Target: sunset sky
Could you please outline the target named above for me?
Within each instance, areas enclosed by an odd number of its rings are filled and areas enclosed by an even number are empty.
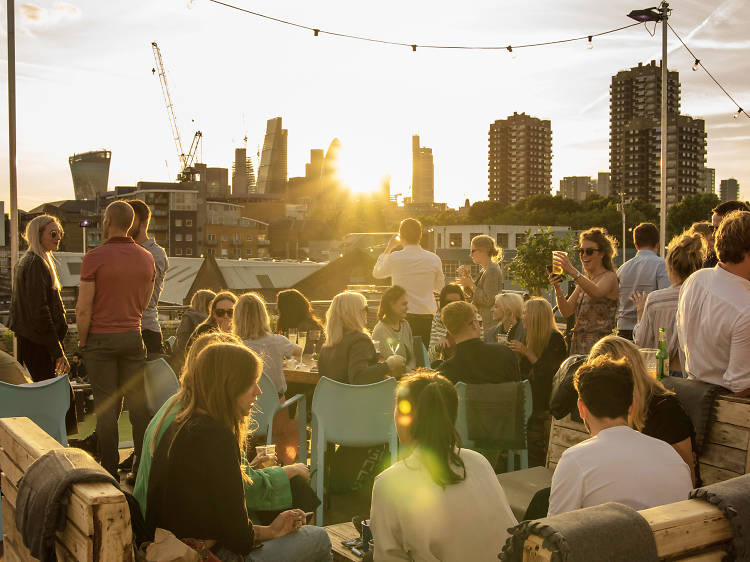
[[[185,145],[198,127],[204,133],[202,160],[210,166],[232,167],[233,150],[247,134],[249,153],[262,144],[266,120],[280,115],[288,131],[289,176],[303,175],[310,148],[327,148],[334,136],[342,140],[341,175],[353,188],[375,188],[383,175],[392,174],[392,193],[408,194],[411,177],[411,134],[420,134],[422,144],[434,150],[436,200],[454,205],[487,198],[487,135],[490,123],[518,111],[551,120],[553,137],[553,192],[564,175],[591,175],[608,170],[609,86],[613,74],[660,56],[661,30],[652,38],[642,26],[595,39],[592,51],[583,42],[515,51],[515,59],[506,51],[417,50],[328,37],[253,17],[204,0],[135,0],[130,2],[19,0],[16,4],[17,33],[19,206],[25,210],[46,201],[74,198],[67,158],[73,153],[103,148],[113,150],[109,186],[134,184],[140,180],[165,181],[179,170],[155,67],[150,42],[160,43]],[[464,1],[426,0],[370,2],[295,0],[229,0],[245,8],[319,28],[410,43],[497,45],[531,43],[596,33],[630,23],[628,11],[648,6],[617,0]],[[750,108],[750,2],[743,0],[707,1],[674,0],[671,24],[744,108]],[[716,168],[717,190],[721,178],[737,177],[744,199],[750,198],[750,118],[732,119],[736,108],[702,71],[692,73],[693,58],[670,36],[670,70],[680,71],[683,113],[707,119],[709,166]],[[8,201],[7,92],[1,89],[0,199]],[[6,81],[6,38],[2,40],[2,75]]]

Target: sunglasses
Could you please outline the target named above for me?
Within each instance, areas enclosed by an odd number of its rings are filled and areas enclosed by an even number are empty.
[[[53,230],[49,233],[51,237],[51,238],[56,239],[59,237],[60,237],[60,233],[57,231]]]
[[[580,256],[586,255],[587,256],[591,256],[595,253],[599,251],[599,249],[593,248],[581,248],[577,250],[577,251]]]
[[[218,308],[214,310],[215,315],[219,318],[221,318],[225,316],[225,315],[229,318],[233,318],[233,309],[218,309]]]

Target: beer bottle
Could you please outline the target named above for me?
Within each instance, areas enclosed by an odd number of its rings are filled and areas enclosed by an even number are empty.
[[[666,338],[666,333],[664,328],[660,328],[659,333],[658,350],[656,355],[657,361],[657,380],[661,380],[669,374],[669,355]]]

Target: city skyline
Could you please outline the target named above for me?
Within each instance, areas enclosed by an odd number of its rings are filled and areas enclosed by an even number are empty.
[[[67,158],[74,153],[105,148],[112,151],[109,186],[174,179],[179,168],[157,79],[152,73],[151,40],[160,43],[184,142],[199,128],[204,134],[201,161],[212,167],[231,168],[235,149],[245,144],[253,158],[264,137],[266,121],[280,115],[288,132],[288,176],[303,176],[310,149],[328,146],[333,137],[341,139],[341,177],[347,185],[377,189],[384,175],[391,175],[391,192],[406,192],[412,180],[410,140],[415,133],[435,152],[435,200],[455,205],[487,198],[487,127],[494,121],[520,111],[551,121],[553,134],[552,187],[566,176],[589,175],[608,170],[609,86],[613,74],[659,57],[660,33],[651,38],[641,26],[595,39],[592,51],[583,42],[514,51],[516,58],[504,51],[479,52],[433,51],[386,47],[309,34],[198,0],[188,9],[184,2],[104,6],[89,0],[66,3],[39,0],[17,6],[18,124],[19,207],[26,210],[43,202],[74,197]],[[620,1],[604,4],[581,1],[495,4],[473,0],[458,13],[446,2],[385,3],[365,10],[338,1],[315,5],[258,1],[244,7],[331,30],[426,43],[496,44],[533,42],[590,34],[630,23],[624,14],[642,6]],[[706,4],[688,0],[673,4],[672,25],[741,104],[750,106],[750,74],[744,71],[750,46],[744,31],[750,22],[750,6],[738,0]],[[750,198],[750,169],[745,156],[750,148],[750,119],[731,119],[735,108],[703,72],[691,72],[692,59],[671,36],[669,69],[681,72],[683,113],[706,119],[709,167],[716,168],[716,183],[733,176],[739,180],[742,198]],[[1,199],[7,201],[7,140],[0,142]]]

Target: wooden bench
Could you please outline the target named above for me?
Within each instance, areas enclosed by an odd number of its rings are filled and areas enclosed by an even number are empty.
[[[64,530],[57,533],[55,546],[58,560],[86,562],[130,562],[134,560],[129,508],[124,495],[110,483],[85,483],[73,485],[67,516],[67,524]],[[63,448],[57,442],[27,418],[1,418],[0,423],[0,469],[2,473],[0,481],[4,538],[4,555],[7,562],[23,562],[35,560],[24,545],[20,534],[15,525],[16,485],[30,465],[49,450]]]

